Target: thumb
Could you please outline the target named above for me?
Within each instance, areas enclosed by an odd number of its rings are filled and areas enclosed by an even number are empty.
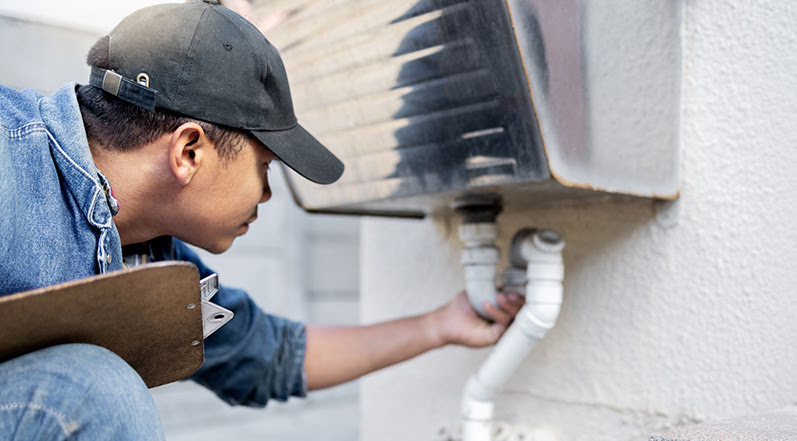
[[[495,344],[505,332],[507,328],[507,325],[502,323],[493,323],[489,328],[489,334],[488,332],[489,340],[488,344]]]
[[[495,323],[481,329],[481,332],[473,335],[473,341],[468,342],[467,345],[475,348],[489,346],[497,342],[506,329],[506,325]]]

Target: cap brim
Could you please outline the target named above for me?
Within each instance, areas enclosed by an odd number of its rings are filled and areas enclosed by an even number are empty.
[[[250,130],[250,132],[285,164],[302,176],[311,181],[321,184],[330,184],[339,179],[343,172],[344,166],[340,160],[301,126],[298,125],[291,129],[276,131],[262,131]]]

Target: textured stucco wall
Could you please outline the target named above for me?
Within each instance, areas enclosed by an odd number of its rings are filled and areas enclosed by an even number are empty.
[[[603,439],[646,439],[651,433],[682,425],[761,412],[797,402],[797,311],[795,258],[797,205],[795,141],[797,137],[797,30],[797,3],[777,1],[729,2],[710,0],[684,3],[682,105],[682,194],[673,206],[646,200],[524,208],[503,213],[498,219],[502,234],[499,245],[505,250],[512,233],[524,226],[551,227],[561,232],[567,239],[565,299],[558,325],[531,353],[497,402],[498,420],[509,421],[546,440]],[[424,311],[446,301],[463,286],[455,218],[437,218],[420,221],[366,219],[362,226],[361,317],[367,322]],[[466,379],[489,352],[447,348],[365,378],[361,385],[362,440],[441,439],[457,425],[460,394]]]

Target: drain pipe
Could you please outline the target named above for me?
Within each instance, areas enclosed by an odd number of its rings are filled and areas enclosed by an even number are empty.
[[[462,427],[463,441],[489,441],[492,435],[493,399],[502,385],[507,381],[534,346],[554,325],[558,316],[562,300],[564,268],[561,252],[565,244],[561,237],[555,231],[523,229],[513,237],[510,253],[510,262],[516,266],[526,265],[526,302],[512,324],[474,376],[470,378],[463,393],[462,406]]]
[[[499,249],[494,245],[499,232],[496,222],[496,218],[502,208],[500,195],[489,193],[464,195],[456,200],[453,207],[462,220],[459,230],[459,235],[464,245],[461,255],[461,262],[464,268],[465,288],[471,306],[483,317],[488,318],[483,308],[485,300],[497,307],[496,292],[496,284],[497,266],[500,260]]]

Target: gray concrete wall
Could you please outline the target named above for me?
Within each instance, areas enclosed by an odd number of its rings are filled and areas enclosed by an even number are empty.
[[[500,247],[506,251],[511,235],[523,226],[546,227],[561,231],[568,243],[564,253],[566,268],[564,305],[557,326],[538,344],[497,400],[497,420],[536,440],[639,440],[669,428],[767,411],[797,402],[797,320],[794,222],[797,217],[797,152],[797,88],[794,84],[797,6],[792,2],[769,0],[742,2],[685,1],[683,31],[682,144],[682,193],[673,206],[647,200],[586,204],[529,206],[499,215]],[[438,217],[421,221],[366,219],[362,227],[362,319],[368,321],[423,311],[443,303],[464,286],[455,218]],[[361,385],[362,440],[456,439],[461,390],[489,351],[448,348],[365,378]]]
[[[14,17],[0,15],[0,39],[3,43],[3,47],[0,51],[0,81],[5,85],[17,89],[34,88],[46,93],[52,92],[69,81],[87,82],[90,71],[85,62],[86,53],[100,35],[94,32],[27,20]]]

